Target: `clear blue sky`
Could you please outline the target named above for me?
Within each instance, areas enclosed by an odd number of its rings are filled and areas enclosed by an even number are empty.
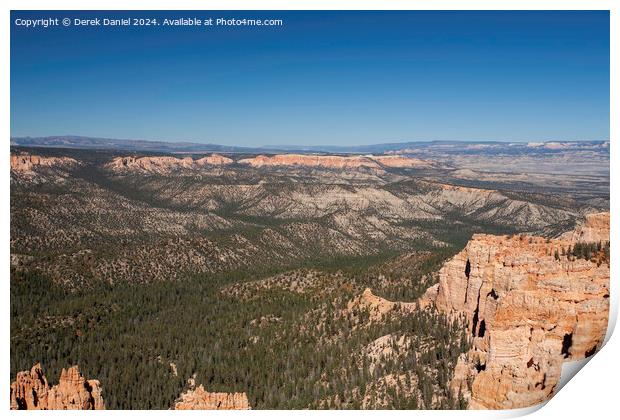
[[[79,135],[118,138],[197,141],[231,145],[299,144],[312,145],[350,145],[419,140],[607,140],[609,136],[609,12],[234,12],[12,12],[11,36],[11,136]],[[106,17],[137,16],[155,18],[198,17],[283,18],[284,27],[218,27],[68,28],[28,29],[15,26],[15,19],[47,17]]]

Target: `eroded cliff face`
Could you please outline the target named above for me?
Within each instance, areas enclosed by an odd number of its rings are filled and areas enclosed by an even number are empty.
[[[186,169],[199,169],[208,165],[216,166],[227,165],[233,162],[233,160],[222,155],[215,154],[194,160],[192,157],[178,158],[169,156],[141,157],[119,157],[112,160],[106,167],[111,170],[116,171],[135,171],[157,173],[165,174],[175,170]]]
[[[584,222],[577,227],[574,231],[568,232],[560,237],[562,239],[572,242],[587,242],[610,241],[610,212],[601,212],[586,215]]]
[[[179,410],[248,410],[252,407],[250,407],[246,393],[229,393],[207,392],[201,384],[196,389],[192,389],[182,394],[178,401],[175,402],[174,409]]]
[[[512,236],[474,235],[464,250],[443,266],[439,274],[440,284],[430,287],[420,304],[434,302],[438,309],[468,319],[473,348],[459,359],[451,385],[455,394],[462,393],[469,401],[469,408],[505,409],[531,406],[544,401],[552,396],[559,381],[563,361],[582,359],[595,353],[603,343],[608,320],[610,271],[607,263],[577,259],[562,254],[577,241],[609,240],[609,213],[589,217],[575,231],[553,240],[530,236]]]
[[[250,165],[254,167],[287,166],[319,167],[337,169],[351,169],[360,168],[381,169],[382,166],[389,167],[409,168],[418,167],[429,167],[430,163],[420,159],[404,157],[396,155],[394,156],[340,156],[318,155],[288,154],[283,154],[271,156],[259,155],[253,158],[243,159],[238,162]]]
[[[74,159],[67,157],[44,157],[36,155],[24,154],[12,154],[10,158],[10,163],[11,171],[14,171],[18,173],[29,173],[39,167],[70,167],[78,164],[78,162]]]
[[[40,410],[103,410],[105,406],[99,381],[95,380],[86,380],[81,374],[77,365],[66,369],[62,369],[59,384],[51,387],[42,371],[40,364],[36,364],[30,371],[23,371],[18,373],[15,381],[11,384],[10,405],[11,409]]]

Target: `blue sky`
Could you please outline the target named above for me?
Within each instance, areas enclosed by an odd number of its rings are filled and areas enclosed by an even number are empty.
[[[101,137],[204,142],[232,145],[302,144],[307,145],[352,145],[421,140],[608,140],[609,134],[609,12],[240,12],[173,12],[11,12],[11,136],[81,135]],[[285,22],[283,27],[183,27],[67,28],[27,29],[15,25],[15,19],[49,17],[148,17],[157,19],[187,17],[279,18]]]

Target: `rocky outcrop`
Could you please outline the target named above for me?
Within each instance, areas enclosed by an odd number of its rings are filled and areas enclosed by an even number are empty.
[[[16,381],[11,384],[10,403],[11,409],[40,410],[103,410],[105,406],[99,381],[95,380],[86,380],[81,374],[77,365],[66,369],[62,369],[59,384],[51,387],[43,373],[40,364],[36,364],[30,371],[17,372]]]
[[[227,157],[217,154],[214,154],[195,160],[194,164],[198,166],[211,165],[227,165],[233,163],[233,160]]]
[[[347,312],[351,313],[362,310],[363,311],[368,311],[371,321],[378,321],[382,319],[384,315],[388,313],[394,309],[396,303],[380,297],[373,294],[370,288],[366,288],[362,294],[356,297],[347,304]]]
[[[10,158],[10,163],[11,171],[19,173],[30,173],[39,168],[61,167],[65,168],[75,166],[78,162],[74,159],[67,157],[44,157],[36,155],[24,154],[12,154]]]
[[[386,167],[403,168],[424,168],[432,166],[431,162],[424,160],[416,158],[408,157],[397,155],[390,155],[388,156],[372,156],[371,158],[375,161]]]
[[[597,215],[587,218],[585,223],[574,232],[553,240],[530,236],[512,236],[474,235],[465,248],[441,268],[439,275],[439,284],[429,288],[421,303],[434,302],[438,309],[467,319],[473,345],[471,350],[459,358],[451,385],[455,395],[462,393],[469,401],[469,408],[507,409],[531,406],[544,401],[552,396],[558,383],[563,362],[585,358],[595,353],[603,343],[608,320],[610,271],[608,265],[563,255],[576,239],[583,240],[584,236],[575,232],[603,230],[600,223],[606,216]]]
[[[251,409],[246,393],[223,393],[207,392],[201,384],[195,389],[191,389],[181,395],[178,401],[175,402],[174,409],[179,410],[247,410]]]
[[[383,167],[394,167],[402,168],[425,167],[431,166],[428,162],[419,159],[400,156],[374,156],[370,155],[364,156],[357,155],[353,156],[315,155],[291,154],[281,154],[272,156],[259,155],[253,158],[243,159],[238,162],[242,164],[247,164],[254,167],[290,166],[317,167],[336,169],[350,169],[361,168],[380,169]]]
[[[388,314],[395,309],[398,309],[404,312],[412,312],[418,308],[418,304],[415,302],[394,302],[375,295],[370,288],[366,288],[361,295],[357,296],[347,304],[346,313],[356,313],[362,311],[367,311],[369,316],[369,320],[373,322],[382,320],[386,314]]]
[[[597,242],[601,241],[605,242],[610,240],[610,212],[601,212],[586,215],[585,219],[574,231],[568,232],[560,237],[571,242]]]
[[[177,170],[186,169],[192,169],[194,170],[203,168],[207,166],[221,166],[231,164],[233,160],[221,155],[215,154],[195,160],[191,157],[178,158],[169,156],[141,157],[117,157],[105,166],[112,171],[135,171],[166,174]]]

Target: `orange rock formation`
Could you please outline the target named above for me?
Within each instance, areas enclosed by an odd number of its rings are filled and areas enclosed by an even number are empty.
[[[205,166],[210,165],[217,166],[231,164],[233,160],[224,156],[215,154],[195,160],[191,157],[180,158],[168,156],[142,157],[118,157],[112,160],[107,166],[108,169],[117,170],[134,170],[157,173],[169,173],[170,171],[182,169],[199,169]]]
[[[36,364],[30,371],[22,371],[17,374],[16,381],[11,384],[10,405],[11,409],[42,410],[66,410],[70,409],[83,410],[101,410],[105,408],[99,381],[95,380],[86,380],[80,373],[78,366],[74,366],[68,369],[63,369],[60,378],[59,384],[54,386],[50,387],[40,365]]]
[[[247,410],[251,408],[248,401],[246,393],[219,393],[207,392],[201,384],[194,390],[189,390],[181,395],[180,399],[175,404],[174,408],[177,410]]]
[[[291,166],[320,167],[337,169],[366,168],[379,169],[383,166],[390,167],[412,168],[413,167],[428,167],[429,163],[420,159],[397,156],[340,156],[318,155],[288,154],[281,154],[279,155],[269,156],[261,155],[251,158],[239,160],[239,163],[250,165],[254,167],[273,166]]]
[[[573,231],[564,234],[561,238],[572,242],[587,242],[610,241],[610,212],[601,212],[586,215],[585,222],[580,225]]]
[[[415,302],[394,302],[378,296],[374,295],[370,288],[366,288],[363,293],[350,301],[347,306],[347,311],[350,313],[359,310],[367,310],[371,321],[381,321],[386,314],[397,308],[397,307],[406,312],[412,311],[418,308],[418,304]]]
[[[473,342],[473,348],[459,359],[451,385],[455,394],[461,393],[470,400],[469,408],[507,409],[531,406],[544,401],[552,396],[558,383],[563,362],[591,356],[600,348],[604,339],[608,320],[610,271],[608,265],[560,255],[558,260],[555,255],[556,250],[560,254],[577,240],[599,241],[609,239],[609,213],[591,216],[573,232],[552,240],[530,236],[513,236],[474,235],[464,250],[444,265],[439,273],[440,283],[428,289],[420,303],[434,302],[438,309],[457,316],[464,316],[469,322],[469,329]]]
[[[36,155],[24,154],[18,154],[20,155],[11,154],[10,161],[11,170],[17,172],[31,172],[36,167],[71,166],[77,164],[77,160],[66,157],[44,157]]]

